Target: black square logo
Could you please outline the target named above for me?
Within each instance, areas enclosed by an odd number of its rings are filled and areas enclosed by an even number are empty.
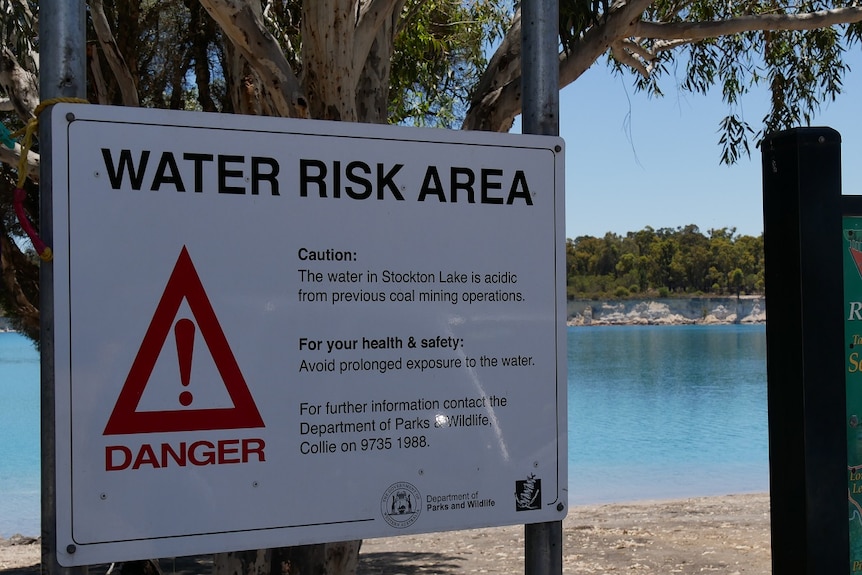
[[[537,510],[541,509],[542,504],[541,493],[541,479],[532,474],[525,480],[516,480],[515,485],[515,493],[516,511],[522,511]]]

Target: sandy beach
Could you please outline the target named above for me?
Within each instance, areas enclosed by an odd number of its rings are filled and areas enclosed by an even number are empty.
[[[564,523],[563,572],[569,574],[617,573],[646,574],[694,574],[709,573],[730,575],[771,573],[768,494],[747,494],[664,501],[649,501],[573,507]],[[486,575],[524,573],[524,526],[513,526],[365,540],[361,549],[359,575],[419,575],[472,573]],[[38,540],[25,537],[0,540],[0,572],[4,575],[35,575],[40,573]],[[160,559],[160,567],[165,574],[202,575],[210,572],[211,560],[207,557]],[[91,566],[90,573],[103,573],[108,569]]]

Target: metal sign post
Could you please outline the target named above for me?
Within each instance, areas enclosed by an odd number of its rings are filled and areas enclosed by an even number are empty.
[[[40,271],[40,340],[41,362],[41,471],[42,493],[41,534],[43,568],[50,574],[82,572],[63,568],[57,562],[56,520],[55,425],[54,302],[54,272],[53,263],[42,263]],[[58,97],[83,98],[86,94],[85,28],[86,8],[84,0],[43,0],[40,4],[40,98],[43,102]],[[53,242],[53,227],[52,164],[50,154],[43,154],[40,173],[40,222],[42,239],[50,246]],[[46,121],[40,125],[39,135],[42,151],[49,149],[51,145],[49,128]]]
[[[842,285],[842,239],[840,161],[840,134],[829,128],[794,129],[768,136],[762,144],[766,283],[769,308],[767,327],[767,357],[772,549],[773,573],[840,573],[848,571],[848,550],[844,355],[847,347],[844,335]]]
[[[522,117],[522,129],[524,133],[559,136],[559,85],[558,22],[559,0],[525,0],[522,4],[522,94],[523,98]],[[562,521],[545,522],[525,525],[525,571],[527,575],[560,575],[562,571]],[[567,501],[558,505],[567,505]]]

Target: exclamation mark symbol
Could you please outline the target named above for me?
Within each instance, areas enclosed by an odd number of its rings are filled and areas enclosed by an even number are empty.
[[[196,327],[193,321],[186,318],[178,320],[174,329],[181,382],[184,387],[188,387],[190,383],[190,378]],[[184,406],[189,406],[193,400],[193,394],[188,391],[182,391],[179,395],[179,402]]]

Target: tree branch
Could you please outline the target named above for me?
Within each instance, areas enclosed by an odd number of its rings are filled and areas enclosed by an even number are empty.
[[[392,16],[396,8],[403,8],[404,0],[371,0],[360,7],[354,38],[353,57],[353,63],[354,69],[359,70],[363,68],[378,32],[390,16]]]
[[[847,7],[801,14],[770,14],[748,15],[721,21],[697,22],[680,22],[666,23],[637,21],[632,28],[631,35],[644,38],[668,40],[681,40],[692,41],[759,30],[809,30],[843,24],[862,22],[862,7]]]
[[[649,66],[644,63],[651,59],[648,53],[635,50],[635,44],[623,43],[623,39],[640,38],[659,40],[653,48],[653,53],[703,39],[758,30],[807,30],[862,21],[862,7],[856,6],[803,14],[767,14],[744,16],[723,21],[690,23],[686,22],[661,23],[640,21],[644,11],[649,8],[652,0],[619,0],[612,5],[605,21],[588,29],[567,54],[561,54],[560,77],[560,89],[572,83],[594,64],[596,60],[610,48],[615,48],[614,56],[623,64],[630,66],[643,75],[650,72]],[[508,77],[505,82],[495,85],[480,82],[480,87],[464,122],[464,129],[507,130],[520,110],[521,83]],[[502,45],[495,56],[504,50]],[[520,68],[520,54],[516,65]]]
[[[696,40],[691,39],[676,39],[672,40],[659,40],[653,43],[652,48],[652,52],[655,54],[665,51],[671,50],[683,45],[690,44]]]
[[[637,58],[633,53],[635,45],[640,48],[637,44],[626,39],[613,43],[611,49],[613,57],[619,62],[632,68],[639,73],[645,78],[649,78],[650,71],[648,67],[644,65],[643,61]],[[638,50],[638,55],[643,56]]]
[[[260,18],[255,14],[247,3],[241,0],[199,0],[233,44],[262,78],[279,114],[285,117],[308,117],[308,105],[295,75],[276,40],[265,28]]]
[[[643,61],[649,61],[654,59],[655,55],[653,52],[642,45],[637,40],[629,39],[623,39],[621,42],[626,51],[638,57]]]
[[[20,66],[15,56],[6,46],[1,46],[0,51],[0,84],[9,98],[16,113],[22,121],[26,122],[33,117],[34,111],[39,103],[39,93],[38,80],[35,75]]]
[[[616,3],[611,9],[605,22],[588,30],[576,44],[569,55],[564,58],[560,70],[560,88],[565,87],[579,78],[603,54],[617,41],[623,38],[639,36],[633,31],[644,11],[650,6],[652,0],[630,0],[624,3]]]
[[[0,146],[0,161],[17,169],[20,160],[21,146],[17,143],[13,151],[4,146]],[[30,150],[27,157],[27,172],[28,178],[34,182],[39,182],[40,166],[40,157],[38,153]]]
[[[470,106],[461,129],[493,131],[508,131],[511,127],[513,119],[520,111],[520,103],[512,108],[511,119],[505,120],[510,111],[498,111],[494,108],[502,101],[507,102],[513,99],[520,100],[521,30],[521,12],[520,8],[515,11],[511,25],[504,36],[500,45],[492,56],[474,91]]]
[[[296,51],[290,39],[289,34],[283,30],[275,18],[270,13],[273,6],[273,0],[267,0],[262,12],[263,19],[277,32],[280,37],[280,41],[285,52],[291,52]]]
[[[653,0],[627,0],[615,2],[608,13],[607,19],[600,24],[589,29],[573,47],[570,53],[561,55],[560,76],[560,89],[571,84],[617,41],[633,36],[633,26]],[[504,84],[495,86],[487,82],[483,91],[479,89],[462,127],[466,129],[482,129],[496,131],[508,131],[515,116],[520,113],[521,87],[519,77],[514,77]],[[516,59],[511,62],[515,70],[520,70],[520,49]],[[520,31],[515,39],[511,33],[507,33],[507,40],[520,42]],[[504,51],[502,44],[495,55]]]
[[[115,40],[105,13],[102,0],[89,0],[91,18],[96,35],[106,60],[118,83],[124,106],[138,107],[140,104],[134,79]],[[94,62],[99,61],[94,58]]]
[[[397,30],[403,11],[405,0],[395,0],[395,4],[388,16],[377,29],[376,36],[369,49],[366,58],[361,62],[362,67],[357,79],[355,98],[355,105],[359,119],[366,122],[386,124],[388,122],[389,86]]]

